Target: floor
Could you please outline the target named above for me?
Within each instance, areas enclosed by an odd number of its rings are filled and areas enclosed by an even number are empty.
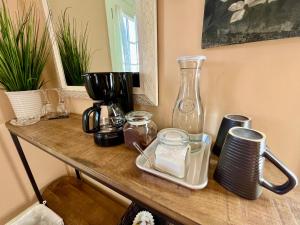
[[[47,200],[47,206],[63,218],[65,225],[118,225],[122,217],[126,211],[126,207],[111,197],[88,184],[77,179],[74,177],[69,176],[60,178],[49,185],[43,193],[43,197]]]

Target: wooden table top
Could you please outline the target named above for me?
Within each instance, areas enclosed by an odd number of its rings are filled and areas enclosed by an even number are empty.
[[[296,224],[300,225],[300,191],[298,187],[284,196],[277,195],[264,189],[262,196],[258,200],[252,201],[241,198],[227,191],[212,179],[212,175],[216,164],[216,159],[211,159],[208,185],[205,189],[197,191],[193,191],[141,171],[136,167],[135,162],[138,153],[128,149],[122,145],[116,147],[106,148],[102,148],[94,144],[93,136],[83,132],[81,126],[81,116],[72,114],[69,119],[42,121],[34,125],[23,127],[17,127],[7,123],[7,128],[13,133],[57,158],[78,169],[103,184],[134,201],[141,203],[183,224],[194,225],[192,224],[215,225],[260,225],[269,224],[276,225],[282,224],[291,225]],[[266,167],[266,176],[269,180],[281,183],[284,179],[276,169],[267,164]]]

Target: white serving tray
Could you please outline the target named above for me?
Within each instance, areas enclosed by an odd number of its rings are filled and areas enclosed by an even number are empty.
[[[210,135],[203,134],[201,138],[202,138],[203,145],[201,150],[197,152],[191,154],[190,162],[189,167],[187,173],[185,177],[181,179],[165,173],[158,171],[151,167],[146,159],[141,155],[138,156],[136,160],[136,164],[138,168],[144,171],[170,181],[188,188],[196,190],[202,189],[207,186],[208,180],[208,173],[209,161],[211,149],[212,140]],[[154,162],[155,152],[156,147],[158,143],[157,138],[144,150],[144,154],[152,161]]]

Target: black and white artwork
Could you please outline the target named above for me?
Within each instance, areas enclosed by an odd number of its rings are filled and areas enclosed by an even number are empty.
[[[206,0],[205,5],[204,20],[202,38],[202,47],[207,48],[216,46],[227,45],[259,41],[300,36],[300,0]]]

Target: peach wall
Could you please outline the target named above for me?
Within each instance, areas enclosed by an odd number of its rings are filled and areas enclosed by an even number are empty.
[[[254,127],[266,133],[268,137],[268,142],[275,154],[300,176],[300,156],[298,152],[300,148],[300,105],[299,101],[300,91],[300,62],[300,42],[299,38],[287,39],[253,43],[215,48],[205,50],[201,50],[201,34],[204,0],[158,0],[158,10],[159,72],[159,107],[148,107],[140,106],[136,108],[151,111],[154,115],[154,119],[160,128],[169,127],[171,123],[172,108],[177,95],[180,80],[176,57],[182,55],[188,55],[205,54],[209,58],[204,66],[201,81],[201,92],[206,111],[206,120],[205,131],[215,136],[222,116],[227,113],[241,113],[252,117]],[[11,111],[7,107],[6,97],[0,94],[1,106],[0,115],[1,127],[0,131],[1,137],[0,154],[1,183],[0,202],[0,224],[25,206],[33,195],[5,128],[2,122],[12,117]],[[41,155],[30,146],[26,146],[26,151],[31,163],[38,182],[42,184],[64,171],[63,166],[45,155]],[[70,99],[70,106],[73,112],[80,113],[86,108],[91,105],[91,101],[76,99]],[[56,83],[54,65],[51,59],[45,71],[48,79]],[[39,159],[45,157],[43,165],[39,165]],[[50,174],[51,170],[45,170],[50,167],[58,170]]]
[[[178,92],[180,77],[176,58],[181,55],[191,55],[204,54],[209,58],[204,65],[201,80],[201,93],[206,112],[205,131],[215,136],[222,117],[228,113],[239,113],[251,116],[254,128],[266,133],[269,145],[274,153],[294,171],[300,176],[300,156],[299,152],[300,146],[300,106],[299,98],[300,94],[300,42],[299,38],[286,39],[260,42],[214,48],[205,50],[201,49],[201,37],[204,6],[204,0],[187,0],[183,1],[175,0],[158,0],[158,33],[159,67],[159,107],[153,107],[139,106],[135,108],[153,112],[156,123],[162,128],[171,126],[172,109]],[[73,99],[70,104],[74,112],[80,113],[90,105],[90,101]]]
[[[254,128],[266,133],[269,145],[275,154],[300,176],[300,157],[299,153],[300,145],[300,104],[299,100],[300,92],[300,38],[267,41],[215,48],[205,50],[201,50],[201,37],[204,6],[204,1],[194,0],[177,1],[171,0],[161,0],[159,4],[159,102],[159,108],[139,107],[143,109],[152,111],[155,115],[155,119],[161,128],[170,126],[172,108],[176,98],[179,85],[179,73],[176,61],[176,56],[203,54],[209,57],[203,68],[201,87],[202,98],[206,109],[206,121],[205,128],[206,132],[215,135],[223,115],[229,113],[239,113],[248,115],[252,118]]]
[[[11,119],[14,115],[7,98],[3,91],[0,91],[0,185],[1,183],[0,192],[0,224],[3,224],[19,213],[36,200],[34,196],[35,196],[22,164],[12,141],[8,131],[5,126],[5,122]],[[42,152],[35,147],[25,142],[21,141],[24,151],[36,180],[39,187],[42,188],[55,179],[60,176],[66,174],[66,168],[64,164]],[[17,0],[9,0],[9,7],[13,12],[17,7]],[[50,81],[48,85],[53,85],[57,82],[55,77],[46,76],[49,81]],[[47,68],[48,73],[53,70],[53,66]],[[51,58],[49,62],[51,64]]]

